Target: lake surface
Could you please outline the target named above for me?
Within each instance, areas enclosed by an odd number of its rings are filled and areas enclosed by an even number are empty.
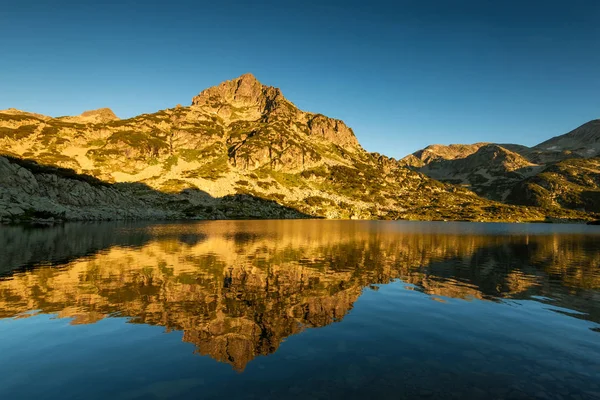
[[[105,223],[71,224],[47,228],[0,227],[0,399],[224,399],[411,399],[600,399],[600,227],[579,225],[440,223],[302,220],[298,221],[218,221],[178,224]]]

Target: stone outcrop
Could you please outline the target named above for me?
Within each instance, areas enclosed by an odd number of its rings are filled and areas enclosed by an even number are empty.
[[[317,135],[345,149],[352,149],[359,146],[358,142],[352,130],[346,126],[344,122],[340,120],[328,118],[319,114],[320,115],[311,116],[307,122],[311,135]]]
[[[117,121],[119,119],[110,108],[100,108],[100,109],[84,111],[83,113],[76,117],[65,117],[62,119],[82,123],[104,123],[112,121]]]
[[[220,109],[227,107],[229,111],[229,118],[233,111],[242,110],[242,114],[237,117],[252,121],[258,120],[266,114],[276,110],[281,107],[285,106],[296,107],[283,97],[280,89],[269,86],[262,85],[252,74],[247,73],[236,79],[223,82],[217,86],[206,89],[192,99],[192,106],[216,109],[217,115]]]

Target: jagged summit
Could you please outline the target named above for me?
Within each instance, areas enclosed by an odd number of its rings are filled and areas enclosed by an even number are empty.
[[[270,86],[264,85],[257,80],[254,75],[247,73],[237,78],[223,82],[216,86],[204,90],[192,99],[192,106],[206,108],[213,108],[221,116],[227,118],[233,114],[241,119],[252,120],[256,120],[269,113],[273,112],[277,109],[284,108],[288,113],[293,115],[299,111],[293,104],[283,97],[280,89]]]
[[[256,79],[254,75],[250,73],[246,73],[237,78],[225,81],[215,86],[205,89],[192,99],[192,105],[199,106],[210,105],[217,101],[221,101],[236,107],[249,107],[264,104],[264,100],[267,98],[271,100],[281,95],[281,91],[277,88],[264,85]]]
[[[265,85],[258,81],[252,73],[246,73],[237,78],[223,82],[216,86],[204,90],[192,99],[192,109],[217,115],[228,124],[237,121],[249,121],[265,123],[284,123],[293,131],[300,130],[303,134],[324,139],[349,150],[355,149],[359,147],[358,141],[352,130],[341,120],[330,118],[323,115],[302,111],[284,97],[280,89],[272,86]]]

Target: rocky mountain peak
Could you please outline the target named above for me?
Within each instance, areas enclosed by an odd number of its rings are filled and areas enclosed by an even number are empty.
[[[419,168],[432,163],[447,160],[452,160],[464,158],[478,151],[482,147],[490,143],[484,142],[478,142],[480,143],[468,144],[451,144],[447,145],[437,144],[430,145],[407,156],[402,159],[402,163],[410,166]]]
[[[204,90],[192,99],[192,106],[216,109],[216,113],[226,118],[234,112],[242,119],[255,120],[284,104],[294,106],[282,96],[280,89],[270,86],[263,85],[251,73],[247,73],[237,78],[223,82],[216,86]]]
[[[282,123],[289,126],[291,131],[301,131],[305,134],[323,139],[347,149],[355,149],[360,146],[353,132],[343,121],[327,117],[321,114],[315,114],[301,111],[291,102],[284,97],[279,88],[265,85],[258,81],[252,73],[247,73],[237,78],[223,82],[216,86],[204,90],[192,99],[192,108],[200,112],[205,112],[218,115],[227,123],[235,121],[259,121],[263,123]]]

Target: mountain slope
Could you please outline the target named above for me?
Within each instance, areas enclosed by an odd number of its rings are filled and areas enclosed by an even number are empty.
[[[532,206],[555,207],[561,207],[589,212],[600,213],[600,158],[593,158],[589,159],[568,159],[547,167],[543,172],[521,182],[513,188],[507,199],[510,203]]]
[[[539,144],[533,147],[534,150],[545,152],[561,154],[567,154],[571,158],[581,157],[586,158],[600,156],[600,118],[586,123],[566,134],[555,137]]]
[[[436,144],[428,146],[425,148],[403,158],[402,161],[411,166],[419,168],[431,164],[447,160],[461,159],[470,155],[477,151],[480,147],[484,146],[488,143],[477,143],[469,145],[458,144],[442,145]]]
[[[285,218],[304,218],[308,216],[293,209],[279,205],[275,202],[246,195],[234,195],[214,198],[201,191],[184,192],[178,195],[159,192],[141,183],[126,183],[110,184],[88,175],[77,174],[73,170],[40,165],[31,161],[6,156],[0,158],[0,221],[33,221],[46,224],[55,220],[111,220],[134,219],[184,219],[189,217],[204,219]]]
[[[142,183],[143,191],[128,191],[128,195],[154,198],[154,192],[170,196],[168,211],[184,212],[186,216],[202,218],[211,217],[203,211],[215,200],[244,193],[248,198],[270,200],[308,215],[333,218],[444,219],[486,220],[544,220],[549,214],[540,210],[505,205],[480,198],[469,190],[439,182],[411,169],[391,158],[366,152],[359,144],[352,130],[339,120],[300,110],[282,95],[279,89],[261,84],[252,74],[246,74],[203,91],[193,98],[191,106],[174,108],[120,120],[108,109],[84,114],[78,117],[49,118],[23,112],[0,113],[0,152],[18,159],[35,160],[38,164],[70,169],[76,174],[85,174],[107,183]],[[568,218],[586,218],[584,214],[570,213]],[[160,208],[162,201],[151,200],[149,204]],[[261,217],[258,211],[247,216]],[[274,215],[269,211],[264,217]]]
[[[495,200],[503,201],[514,184],[535,173],[540,167],[528,161],[520,155],[499,145],[491,144],[485,144],[478,147],[476,151],[462,158],[440,160],[426,164],[418,170],[435,179],[471,187],[476,193]]]
[[[584,193],[593,193],[600,189],[600,185],[592,176],[582,188],[574,177],[578,175],[590,177],[590,170],[595,170],[595,161],[585,160],[600,154],[600,120],[593,120],[566,134],[556,137],[530,148],[512,144],[477,143],[472,145],[433,145],[410,155],[401,160],[406,165],[435,179],[464,186],[487,198],[517,204],[548,208],[562,208],[598,212],[594,201],[588,199]]]

